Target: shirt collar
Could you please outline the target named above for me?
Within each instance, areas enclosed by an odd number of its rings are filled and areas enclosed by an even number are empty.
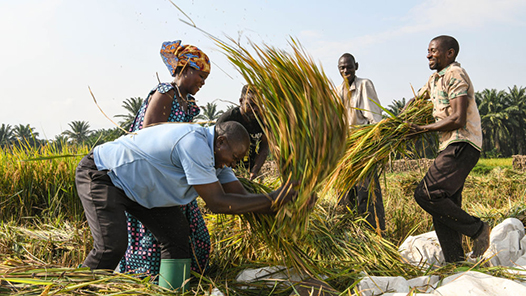
[[[354,91],[356,88],[356,82],[358,78],[358,77],[355,76],[355,78],[351,84],[349,85],[348,90],[350,91]],[[342,87],[344,90],[347,86],[344,79],[344,81],[342,83]]]
[[[215,129],[215,125],[213,125],[205,128],[207,135],[209,148],[211,149],[213,160],[215,165],[214,143]]]
[[[446,72],[452,65],[456,65],[460,67],[460,64],[457,62],[453,62],[447,66],[439,72],[437,72],[437,75],[440,76],[444,76]]]

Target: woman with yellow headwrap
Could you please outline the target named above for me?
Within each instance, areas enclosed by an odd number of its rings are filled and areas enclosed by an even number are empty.
[[[161,50],[161,57],[174,79],[171,83],[161,83],[151,90],[140,109],[129,131],[135,131],[154,124],[165,122],[192,122],[194,117],[198,115],[200,111],[193,97],[205,83],[210,71],[210,61],[206,54],[196,47],[191,45],[182,45],[180,40],[170,42],[163,42]],[[159,271],[161,259],[160,246],[150,231],[144,227],[140,221],[128,214],[128,248],[119,265],[119,271],[157,275]],[[190,239],[192,254],[192,270],[202,273],[207,267],[210,248],[210,237],[196,201],[181,207],[187,218],[190,228]]]

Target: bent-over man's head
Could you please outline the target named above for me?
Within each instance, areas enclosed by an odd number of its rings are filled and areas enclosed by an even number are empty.
[[[215,160],[215,168],[221,168],[226,166],[234,168],[237,163],[245,156],[248,151],[250,144],[250,140],[249,135],[245,128],[240,123],[233,121],[226,122],[220,123],[215,126],[214,148]]]
[[[445,68],[449,65],[454,62],[459,52],[459,44],[456,39],[450,36],[445,35],[441,35],[436,37],[431,40],[429,44],[427,57],[429,61],[429,68],[438,72]]]

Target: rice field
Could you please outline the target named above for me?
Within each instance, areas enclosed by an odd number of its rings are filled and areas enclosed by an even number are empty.
[[[496,167],[507,168],[511,169],[512,167],[512,158],[489,158],[485,159],[480,159],[477,165],[481,165],[491,167]]]
[[[169,295],[173,293],[154,284],[152,278],[119,274],[106,271],[94,272],[77,268],[91,248],[91,234],[85,222],[73,185],[74,169],[83,154],[89,152],[87,147],[65,147],[58,149],[50,147],[38,150],[0,150],[0,204],[1,210],[0,237],[0,295],[88,295],[92,294]],[[353,213],[337,210],[335,194],[329,191],[322,196],[309,218],[309,227],[304,238],[288,251],[312,259],[315,275],[323,275],[326,282],[345,296],[355,293],[356,284],[363,272],[373,275],[412,277],[427,274],[447,275],[464,267],[474,268],[495,275],[513,277],[501,270],[466,265],[458,267],[450,266],[435,270],[421,270],[401,262],[397,248],[407,235],[424,233],[432,230],[431,218],[412,200],[412,192],[422,176],[420,172],[385,174],[380,178],[385,200],[387,229],[383,238],[364,227],[364,221]],[[260,233],[254,231],[244,217],[206,214],[206,221],[212,235],[211,269],[204,275],[194,274],[189,295],[204,295],[216,288],[228,295],[289,295],[295,291],[294,286],[287,285],[282,281],[239,283],[234,279],[243,269],[273,266],[286,266],[283,255],[268,248]],[[509,217],[515,217],[526,223],[526,176],[506,167],[496,166],[488,170],[476,170],[468,177],[464,191],[464,203],[466,209],[494,225]],[[278,187],[280,182],[271,173],[252,190]],[[476,167],[486,165],[483,160]]]

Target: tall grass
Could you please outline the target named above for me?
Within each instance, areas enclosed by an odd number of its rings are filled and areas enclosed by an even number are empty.
[[[81,220],[82,214],[82,208],[77,196],[74,181],[74,171],[81,158],[87,153],[89,148],[85,146],[73,146],[66,143],[60,146],[50,144],[45,146],[35,147],[26,143],[22,143],[13,147],[0,149],[0,221],[20,221],[26,217],[47,217],[55,219],[59,217],[70,220],[77,221]]]

